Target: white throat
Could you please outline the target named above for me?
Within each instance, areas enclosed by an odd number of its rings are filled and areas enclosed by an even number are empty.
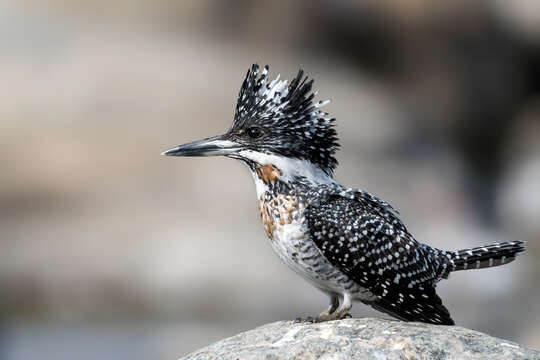
[[[262,166],[267,165],[271,165],[280,170],[281,174],[279,178],[281,181],[292,182],[296,177],[301,177],[314,185],[329,184],[335,183],[334,179],[323,171],[320,167],[305,160],[288,158],[286,157],[258,152],[250,150],[241,150],[238,155],[251,160]],[[251,171],[251,172],[256,184],[258,194],[265,191],[267,187],[258,177],[255,171]]]

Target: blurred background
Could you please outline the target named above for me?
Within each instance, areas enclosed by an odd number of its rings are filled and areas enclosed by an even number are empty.
[[[247,68],[254,62],[271,65],[271,74],[291,78],[300,66],[315,78],[320,98],[334,100],[326,109],[336,118],[342,146],[336,178],[345,185],[360,187],[382,197],[397,207],[416,239],[447,250],[517,239],[527,240],[527,251],[513,264],[492,269],[456,273],[438,287],[457,324],[540,348],[540,46],[540,3],[535,0],[500,0],[435,2],[426,0],[339,1],[156,0],[115,1],[5,0],[0,5],[0,359],[174,359],[219,339],[269,322],[316,314],[327,306],[327,297],[291,272],[271,250],[259,221],[254,186],[247,170],[240,163],[224,158],[192,159],[162,157],[159,152],[181,143],[224,132],[232,121],[237,92]],[[356,305],[353,315],[385,317],[361,305]]]

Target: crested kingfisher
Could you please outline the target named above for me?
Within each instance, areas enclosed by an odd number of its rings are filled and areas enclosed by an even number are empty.
[[[255,64],[249,69],[240,89],[232,126],[226,133],[181,145],[165,151],[162,155],[175,156],[224,156],[238,160],[247,166],[255,182],[259,210],[264,230],[273,249],[288,266],[306,280],[329,296],[330,306],[311,320],[317,322],[341,319],[347,316],[354,301],[359,301],[401,320],[446,325],[455,324],[436,292],[436,284],[454,271],[484,268],[506,264],[514,260],[519,252],[524,251],[524,244],[520,241],[507,242],[453,251],[441,250],[419,242],[411,234],[400,219],[398,211],[388,203],[361,189],[344,187],[333,178],[333,172],[338,163],[334,155],[339,146],[333,119],[320,109],[330,101],[313,101],[317,93],[312,91],[313,80],[305,77],[302,70],[289,82],[278,77],[269,82],[267,65],[262,70]]]

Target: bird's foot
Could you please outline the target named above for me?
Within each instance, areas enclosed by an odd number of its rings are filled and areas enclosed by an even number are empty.
[[[320,314],[315,318],[315,322],[319,323],[328,321],[339,320],[347,318],[352,318],[352,316],[349,312],[344,313],[340,313],[336,312],[331,314],[327,314],[324,312]]]

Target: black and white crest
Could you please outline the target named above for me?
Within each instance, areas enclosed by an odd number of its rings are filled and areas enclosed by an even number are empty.
[[[328,117],[328,113],[323,112],[319,109],[327,104],[330,100],[313,102],[316,92],[312,91],[313,80],[305,77],[303,70],[299,70],[297,75],[289,84],[287,80],[280,81],[279,76],[272,81],[268,81],[268,65],[265,66],[259,76],[259,68],[255,63],[247,73],[240,90],[233,124],[227,135],[236,139],[236,135],[247,129],[255,129],[263,135],[256,141],[251,143],[251,147],[255,150],[309,161],[317,165],[328,175],[332,175],[333,171],[337,164],[334,154],[339,146],[337,135],[333,124],[335,119]]]

